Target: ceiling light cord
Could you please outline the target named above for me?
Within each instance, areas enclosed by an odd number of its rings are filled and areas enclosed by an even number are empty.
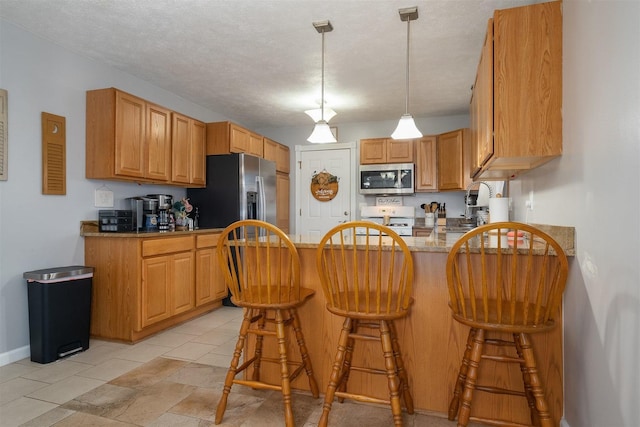
[[[321,80],[321,121],[324,121],[324,84],[325,62],[325,32],[323,29],[322,34],[322,58],[321,65],[322,63]]]
[[[405,114],[409,114],[409,83],[410,75],[409,68],[410,36],[410,24],[411,20],[409,18],[407,21],[407,38],[406,61],[406,80],[405,84],[406,84],[405,90],[406,94],[405,101]]]

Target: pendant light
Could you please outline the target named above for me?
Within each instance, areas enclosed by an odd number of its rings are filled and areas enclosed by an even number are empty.
[[[405,112],[400,119],[397,127],[391,135],[392,139],[408,139],[419,138],[423,136],[416,126],[413,118],[409,111],[409,59],[410,21],[418,19],[418,15],[417,6],[414,7],[399,9],[401,21],[407,21],[407,40],[406,63],[406,87]]]
[[[314,22],[313,25],[318,32],[322,34],[322,76],[321,99],[321,112],[320,119],[316,124],[312,133],[307,140],[312,143],[333,143],[337,142],[324,116],[324,54],[325,48],[324,37],[325,33],[334,30],[329,20],[326,21]]]
[[[325,101],[324,110],[320,108],[305,110],[305,112],[308,116],[312,118],[314,122],[318,122],[320,120],[324,117],[324,120],[328,122],[337,114],[331,107],[327,106]]]

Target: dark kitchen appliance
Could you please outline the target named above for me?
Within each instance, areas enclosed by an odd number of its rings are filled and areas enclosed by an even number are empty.
[[[187,190],[187,196],[191,204],[199,209],[199,228],[223,228],[235,221],[245,219],[259,219],[274,224],[276,223],[276,180],[275,163],[267,160],[245,154],[207,156],[207,178],[205,188],[191,188]]]
[[[99,216],[98,223],[100,232],[130,232],[134,231],[134,225],[133,212],[130,210],[99,210]]]
[[[276,225],[276,176],[275,163],[267,160],[241,153],[241,154],[207,156],[206,167],[206,188],[188,188],[187,195],[191,204],[199,210],[199,228],[223,228],[236,221],[247,219],[259,219]],[[223,304],[227,306],[234,306],[229,297],[223,299]]]

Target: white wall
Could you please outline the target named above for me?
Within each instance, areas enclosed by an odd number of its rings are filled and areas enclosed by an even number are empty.
[[[0,365],[29,355],[28,311],[27,286],[21,275],[27,271],[58,266],[82,265],[84,260],[83,240],[79,235],[80,220],[97,219],[97,210],[94,206],[94,190],[105,184],[113,191],[117,203],[130,196],[153,193],[184,194],[185,190],[177,187],[161,186],[140,186],[132,184],[85,180],[85,94],[86,90],[113,86],[203,121],[225,120],[222,116],[206,110],[188,101],[136,78],[74,54],[35,37],[0,19],[0,87],[8,91],[8,181],[0,181]],[[41,195],[41,111],[66,117],[67,194],[63,196]],[[115,208],[125,208],[118,203]]]
[[[517,185],[521,196],[515,204],[520,220],[525,218],[524,200],[533,190],[534,210],[528,215],[531,222],[575,226],[577,235],[577,255],[571,266],[570,278],[565,295],[565,419],[570,427],[637,426],[640,419],[640,375],[637,362],[640,357],[640,228],[639,221],[640,197],[640,1],[581,1],[565,0],[563,5],[564,31],[563,157],[513,182],[512,193]]]

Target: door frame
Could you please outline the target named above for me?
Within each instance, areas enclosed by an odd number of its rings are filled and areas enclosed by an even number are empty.
[[[296,190],[295,205],[293,214],[295,217],[295,234],[297,234],[300,227],[300,217],[299,213],[301,208],[300,204],[301,196],[301,191],[308,191],[308,186],[304,186],[300,184],[301,158],[301,153],[311,151],[321,151],[343,149],[349,149],[349,165],[352,175],[351,183],[349,204],[352,220],[356,219],[356,207],[357,203],[356,192],[358,178],[357,173],[356,154],[357,142],[347,142],[345,143],[315,144],[311,145],[295,145],[296,158],[295,165],[295,186]]]

